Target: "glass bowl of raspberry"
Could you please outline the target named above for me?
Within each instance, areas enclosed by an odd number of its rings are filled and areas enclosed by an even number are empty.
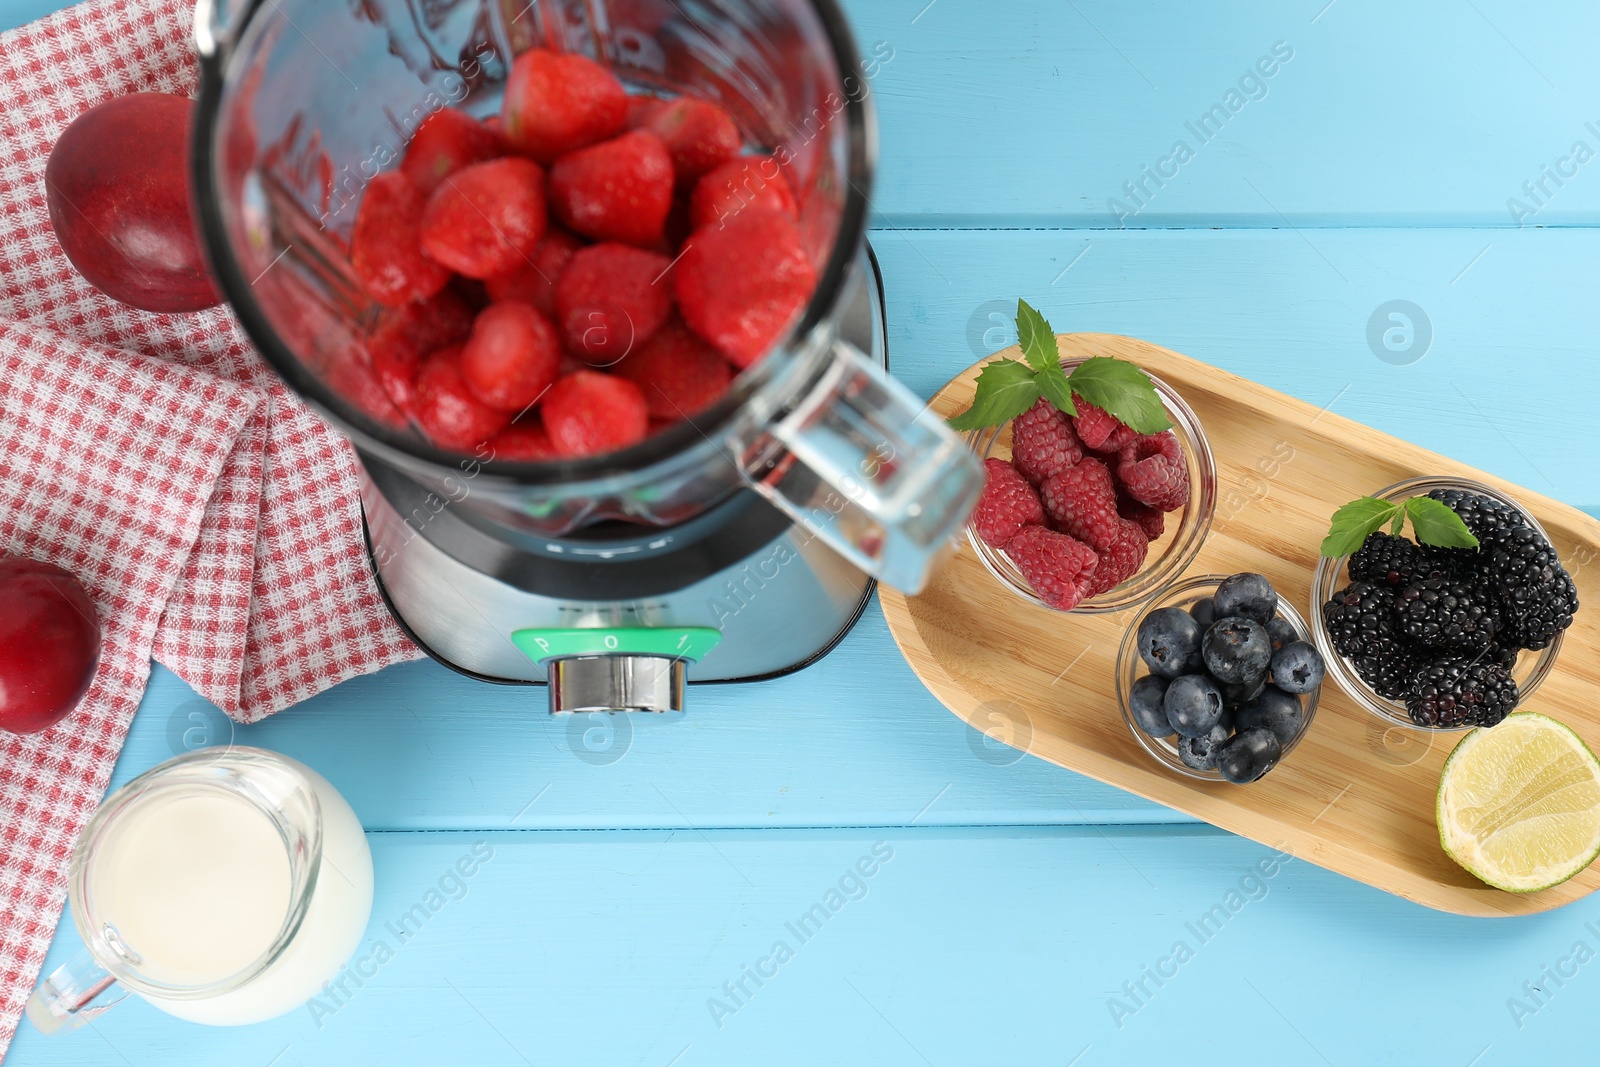
[[[1150,619],[1161,624],[1163,611],[1194,619],[1188,639],[1192,647],[1218,615],[1214,598],[1227,575],[1200,575],[1177,582],[1146,603],[1130,623],[1118,654],[1116,673],[1119,707],[1130,733],[1155,760],[1176,774],[1211,782],[1229,782],[1217,766],[1220,749],[1254,728],[1270,729],[1278,743],[1273,754],[1257,755],[1255,767],[1232,781],[1241,783],[1266,774],[1286,759],[1308,731],[1318,708],[1322,682],[1313,678],[1310,685],[1291,685],[1272,669],[1281,665],[1275,658],[1258,678],[1234,686],[1211,676],[1207,665],[1197,665],[1184,673],[1205,678],[1220,690],[1225,701],[1218,735],[1187,738],[1173,729],[1164,737],[1140,726],[1141,712],[1150,710],[1152,696],[1156,727],[1163,730],[1163,706],[1172,707],[1164,690],[1177,687],[1176,681],[1153,674],[1140,650],[1140,633]],[[1263,589],[1267,606],[1276,600],[1276,612],[1266,627],[1274,653],[1292,642],[1309,642],[1312,638],[1306,621],[1287,599],[1268,587]],[[1297,692],[1279,690],[1276,681]]]
[[[1577,596],[1543,526],[1514,499],[1486,484],[1464,478],[1431,476],[1404,480],[1371,495],[1390,503],[1429,495],[1453,508],[1480,542],[1497,541],[1501,563],[1496,565],[1478,549],[1440,549],[1378,530],[1354,555],[1320,558],[1313,580],[1311,612],[1314,638],[1332,679],[1361,706],[1389,724],[1412,730],[1451,732],[1495,725],[1536,691],[1555,664]],[[1504,563],[1534,556],[1545,579],[1538,590],[1510,590],[1531,606],[1519,609],[1503,601],[1510,581]]]
[[[1000,584],[1022,599],[1046,609],[1094,614],[1121,611],[1144,603],[1176,579],[1193,562],[1211,527],[1217,498],[1217,477],[1213,453],[1197,416],[1177,392],[1153,374],[1149,376],[1174,428],[1159,435],[1140,436],[1104,412],[1075,398],[1080,414],[1069,418],[1042,400],[1018,419],[969,433],[969,445],[987,467],[991,484],[966,530],[971,550]],[[1062,368],[1069,375],[1083,360],[1063,360]]]

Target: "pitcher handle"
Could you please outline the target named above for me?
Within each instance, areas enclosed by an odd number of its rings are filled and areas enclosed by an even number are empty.
[[[27,1002],[26,1014],[35,1027],[47,1035],[79,1027],[99,1017],[126,997],[127,990],[119,986],[115,977],[100,966],[91,954],[85,950],[41,981]]]
[[[914,594],[923,588],[932,570],[967,521],[985,482],[982,466],[970,449],[918,398],[847,341],[833,341],[833,358],[814,387],[767,431],[768,438],[746,453],[745,474],[757,491],[855,565],[893,588]]]

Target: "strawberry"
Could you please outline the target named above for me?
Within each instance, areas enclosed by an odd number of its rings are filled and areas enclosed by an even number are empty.
[[[1069,536],[1043,527],[1030,525],[1024,527],[1009,540],[1004,550],[1036,595],[1050,607],[1063,611],[1073,610],[1084,598],[1086,585],[1091,582],[1100,564],[1093,550]]]
[[[795,198],[776,160],[770,156],[734,158],[707,172],[695,185],[690,202],[690,224],[693,231],[712,224],[720,225],[743,211],[780,210],[793,216],[798,214]]]
[[[557,454],[546,431],[537,418],[518,419],[488,441],[492,460],[519,462],[542,461],[557,458]]]
[[[1127,520],[1119,520],[1120,526],[1119,536],[1111,548],[1101,554],[1097,570],[1085,590],[1087,596],[1093,597],[1109,591],[1135,575],[1143,564],[1148,552],[1148,540],[1138,524]]]
[[[1177,511],[1188,502],[1191,485],[1188,469],[1181,444],[1170,430],[1156,435],[1138,436],[1123,447],[1118,460],[1117,473],[1127,494],[1136,500],[1165,512]]]
[[[649,247],[661,241],[673,196],[673,167],[666,145],[654,134],[641,129],[561,157],[551,167],[549,188],[552,211],[569,229],[601,241],[615,241]]]
[[[556,378],[562,347],[556,330],[544,316],[528,304],[510,301],[493,304],[478,314],[471,335],[460,355],[460,374],[467,387],[479,401],[500,411],[521,412],[535,404]]]
[[[675,294],[684,319],[694,331],[713,344],[738,367],[747,368],[774,346],[811,299],[817,275],[804,247],[794,218],[780,211],[743,211],[720,228],[710,227],[696,231],[687,242],[674,273]]]
[[[543,236],[546,224],[543,172],[536,164],[521,158],[504,158],[469,166],[446,177],[430,197],[422,216],[422,248],[432,260],[468,277],[482,279],[506,273],[525,264]]]
[[[1074,422],[1074,427],[1079,438],[1086,447],[1098,452],[1117,453],[1138,434],[1104,410],[1073,394],[1073,405],[1077,412]]]
[[[399,168],[424,195],[430,194],[447,176],[472,164],[488,161],[506,154],[507,147],[501,135],[460,110],[446,107],[428,116],[417,128]]]
[[[429,300],[383,311],[366,342],[373,375],[399,410],[409,415],[413,410],[415,380],[424,355],[463,342],[470,333],[474,317],[472,311],[452,289],[447,288]]]
[[[517,57],[506,81],[502,114],[504,136],[514,150],[546,164],[567,153],[608,139],[622,131],[627,120],[628,97],[622,85],[610,72],[586,57],[533,48]]]
[[[648,413],[645,398],[636,385],[626,379],[585,369],[558,379],[545,396],[541,409],[545,428],[558,455],[565,457],[580,457],[616,451],[643,440],[648,431]]]
[[[431,438],[442,447],[469,451],[496,435],[510,422],[510,416],[481,403],[470,391],[461,376],[459,364],[461,346],[455,346],[429,355],[417,376],[414,417]]]
[[[672,263],[667,257],[622,244],[606,243],[585,248],[575,254],[556,285],[557,320],[569,351],[594,366],[612,366],[652,337],[665,324],[671,313],[670,281],[666,276]]]
[[[722,396],[732,379],[732,370],[722,355],[678,321],[669,322],[617,366],[617,373],[637,384],[645,396],[651,419],[680,420],[698,414]]]
[[[671,100],[645,99],[642,103],[630,106],[629,127],[647,129],[662,139],[671,154],[677,186],[690,189],[706,173],[738,155],[743,139],[729,114],[718,105],[696,97],[682,96]]]
[[[1041,501],[1053,527],[1089,545],[1099,554],[1109,550],[1122,535],[1122,520],[1117,513],[1115,487],[1112,476],[1104,464],[1093,458],[1087,458],[1049,479],[1040,488]]]
[[[986,459],[987,481],[972,519],[976,532],[985,543],[1001,549],[1026,525],[1044,525],[1044,513],[1037,492],[1009,462],[996,458]]]
[[[556,315],[554,286],[575,253],[584,246],[585,242],[552,223],[527,262],[510,273],[485,279],[488,296],[494,301],[519,300],[529,304],[548,317]]]
[[[450,272],[424,255],[419,241],[425,206],[424,196],[406,176],[395,171],[377,175],[369,184],[362,199],[351,237],[351,266],[366,292],[376,301],[390,307],[398,307],[436,295],[450,282]]]

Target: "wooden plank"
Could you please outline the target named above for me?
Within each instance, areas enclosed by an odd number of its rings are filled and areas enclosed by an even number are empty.
[[[978,728],[986,727],[992,707],[1014,708],[1030,753],[1166,804],[1261,842],[1284,843],[1313,862],[1430,907],[1462,914],[1492,916],[1527,914],[1564,905],[1600,887],[1600,867],[1592,867],[1565,884],[1534,894],[1508,894],[1483,885],[1448,858],[1439,846],[1433,806],[1440,768],[1459,736],[1420,734],[1398,757],[1387,743],[1390,730],[1334,684],[1324,684],[1318,715],[1295,751],[1266,778],[1245,788],[1175,775],[1143,750],[1117,711],[1115,665],[1130,613],[1104,615],[1060,614],[1023,602],[994,579],[967,544],[916,598],[886,589],[880,595],[892,632],[918,675],[951,711]],[[1595,654],[1600,645],[1600,571],[1580,563],[1600,559],[1600,522],[1558,502],[1146,342],[1111,335],[1076,334],[1059,337],[1063,358],[1113,356],[1143,366],[1175,388],[1197,413],[1216,458],[1219,500],[1243,500],[1239,507],[1222,506],[1189,574],[1261,571],[1304,615],[1316,610],[1309,592],[1319,544],[1338,505],[1413,476],[1457,476],[1486,482],[1510,494],[1539,519],[1563,559],[1570,561],[1586,610],[1579,613],[1553,670],[1525,707],[1561,718],[1592,743],[1600,742],[1600,713],[1591,697],[1600,683]],[[969,407],[979,363],[951,382],[931,403],[946,417]]]
[[[46,1039],[25,1022],[6,1062],[28,1067],[189,1064],[290,1067],[408,1064],[526,1067],[528,1063],[707,1067],[711,1065],[863,1063],[915,1067],[985,1064],[1159,1064],[1181,1046],[1186,1064],[1235,1064],[1240,1041],[1195,1039],[1225,1025],[1282,1064],[1467,1064],[1492,1045],[1480,1063],[1586,1063],[1593,1045],[1591,966],[1575,971],[1574,942],[1600,948],[1600,897],[1540,919],[1489,923],[1425,910],[1297,860],[1272,864],[1276,851],[1217,831],[916,829],[891,832],[777,831],[762,833],[428,833],[372,835],[379,888],[365,952],[386,938],[395,955],[320,1023],[305,1009],[261,1026],[219,1030],[176,1023],[134,998],[81,1032]],[[402,947],[387,930],[477,841],[493,847],[495,856]],[[805,944],[786,930],[881,840],[894,854]],[[769,954],[784,939],[795,955],[717,1026],[706,1003]],[[64,931],[47,967],[77,952],[77,937]],[[1428,990],[1426,1010],[1396,1009]],[[1561,986],[1540,974],[1545,966],[1562,968]],[[1159,985],[1144,970],[1168,972]]]

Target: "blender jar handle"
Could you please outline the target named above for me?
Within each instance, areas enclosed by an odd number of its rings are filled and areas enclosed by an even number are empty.
[[[984,485],[983,468],[971,450],[918,398],[847,341],[833,341],[833,358],[816,385],[767,432],[778,447],[747,453],[746,475],[757,491],[861,569],[896,589],[915,594],[923,588],[931,571],[968,518]]]
[[[34,991],[26,1005],[26,1015],[38,1030],[46,1034],[77,1028],[99,1017],[127,996],[127,991],[118,986],[116,977],[107,971],[85,950],[44,979]]]

